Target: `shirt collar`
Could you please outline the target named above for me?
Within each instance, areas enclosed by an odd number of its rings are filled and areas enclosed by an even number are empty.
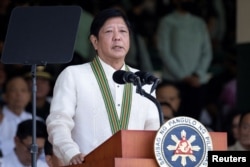
[[[98,55],[98,59],[99,59],[104,70],[107,76],[107,73],[109,75],[113,75],[114,72],[117,71],[117,70],[113,68],[113,67],[106,63],[101,59],[100,58]],[[124,63],[121,69],[121,70],[125,70],[125,63]]]
[[[22,111],[20,115],[19,116],[15,114],[6,106],[4,106],[3,109],[3,113],[6,118],[10,119],[14,119],[14,120],[23,118],[24,116],[24,112],[26,111]]]

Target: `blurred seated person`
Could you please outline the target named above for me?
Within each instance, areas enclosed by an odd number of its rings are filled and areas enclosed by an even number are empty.
[[[1,134],[2,150],[4,154],[8,154],[14,147],[14,143],[13,139],[16,133],[17,125],[21,122],[25,120],[33,118],[31,114],[25,111],[26,106],[30,100],[31,95],[26,81],[22,77],[18,76],[16,76],[7,80],[4,90],[3,98],[5,103],[3,107],[2,112],[3,117],[1,122],[0,124]]]
[[[33,125],[33,121],[31,119],[22,122],[19,124],[17,130],[15,138],[14,136],[15,148],[10,153],[3,157],[2,166],[5,167],[30,167],[32,163],[31,149],[32,143],[32,134],[33,130],[32,129]],[[37,157],[38,158],[39,156],[42,152],[44,148],[45,140],[47,139],[47,135],[46,126],[43,122],[39,121],[36,121],[37,130],[36,131],[36,141],[35,141],[38,148]],[[48,167],[47,163],[39,159],[37,159],[37,163],[37,167]]]
[[[228,132],[228,146],[230,146],[234,144],[235,144],[235,143],[239,138],[239,123],[241,115],[242,114],[238,112],[234,112],[229,115],[229,123],[226,123],[225,127],[226,125],[228,128],[229,129],[224,130]]]
[[[57,158],[53,152],[53,147],[51,143],[47,140],[46,140],[44,149],[45,153],[46,161],[49,167],[57,167],[65,165]]]
[[[15,132],[16,126],[15,122],[12,120],[7,119],[5,118],[2,109],[3,108],[2,105],[4,104],[0,104],[0,158],[5,155],[12,151],[13,147],[14,147],[13,136],[15,136]]]
[[[6,117],[11,118],[15,120],[17,124],[26,119],[32,118],[32,116],[30,113],[26,112],[25,108],[29,102],[31,98],[31,93],[28,87],[28,85],[24,78],[20,76],[15,76],[7,80],[4,92],[4,96],[3,94],[5,104],[3,108],[3,112]]]
[[[238,139],[234,145],[230,146],[229,146],[228,150],[235,151],[250,151],[250,111],[244,113],[242,113],[240,119],[238,130]]]
[[[236,140],[240,139],[239,138],[239,129],[238,131],[239,127],[240,118],[241,114],[238,113],[234,115],[232,121],[231,129],[232,129],[233,138]]]
[[[180,92],[178,88],[174,83],[167,81],[163,81],[157,86],[156,91],[156,99],[161,103],[168,103],[171,107],[175,114],[173,115],[180,115],[180,103],[181,101]]]
[[[44,66],[39,66],[37,67],[36,78],[36,88],[37,86],[36,95],[36,112],[37,116],[41,117],[45,121],[48,115],[49,115],[50,105],[50,95],[52,84],[53,78],[51,74],[46,70]],[[27,73],[25,76],[26,79],[28,83],[30,90],[32,90],[32,80],[31,73]],[[27,111],[31,113],[32,113],[32,101],[30,101],[26,108]]]

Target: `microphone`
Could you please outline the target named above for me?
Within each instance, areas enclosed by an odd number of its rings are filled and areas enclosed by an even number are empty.
[[[113,76],[113,80],[117,83],[119,84],[132,83],[135,85],[137,85],[137,83],[140,78],[132,72],[129,71],[119,70],[115,72],[114,72]]]
[[[146,72],[138,71],[134,74],[140,77],[141,81],[141,82],[143,85],[146,84],[151,84],[157,82],[159,79],[153,75],[148,72]]]
[[[160,81],[159,78],[156,77],[150,73],[148,72],[138,71],[134,74],[140,77],[141,83],[142,85],[149,84],[153,84],[152,88],[151,86],[151,92],[150,90],[151,94],[156,88]]]

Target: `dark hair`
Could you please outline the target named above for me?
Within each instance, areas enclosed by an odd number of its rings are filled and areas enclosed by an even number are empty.
[[[7,78],[3,86],[3,92],[6,93],[10,83],[14,80],[21,78],[19,79],[22,79],[26,84],[26,82],[25,78],[21,75],[17,74],[18,75],[14,75],[12,76]]]
[[[51,155],[52,157],[53,153],[53,147],[51,143],[47,140],[45,142],[44,149],[45,155]]]
[[[122,11],[116,8],[110,8],[103,10],[96,15],[91,25],[90,30],[90,35],[93,35],[97,37],[98,39],[98,34],[101,28],[108,19],[116,17],[121,17],[123,19],[129,30],[130,32],[131,30],[131,26],[127,17]]]
[[[241,126],[244,118],[246,115],[250,114],[250,111],[245,111],[247,112],[242,112],[242,113],[240,117],[239,126]]]
[[[157,85],[156,92],[160,91],[159,90],[159,89],[169,86],[171,86],[177,89],[178,91],[178,96],[181,97],[181,93],[179,88],[174,82],[166,80],[163,80]]]
[[[18,126],[16,134],[17,137],[22,140],[30,136],[32,136],[33,128],[33,121],[31,119],[27,119],[29,120],[26,120],[18,124]],[[41,138],[47,139],[47,132],[45,123],[41,121],[36,120],[36,137]]]

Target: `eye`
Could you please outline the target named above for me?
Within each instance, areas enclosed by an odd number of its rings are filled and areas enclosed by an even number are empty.
[[[105,33],[111,33],[113,31],[111,30],[106,30]]]
[[[120,32],[125,33],[129,32],[126,30],[122,30],[124,29],[120,30]]]

